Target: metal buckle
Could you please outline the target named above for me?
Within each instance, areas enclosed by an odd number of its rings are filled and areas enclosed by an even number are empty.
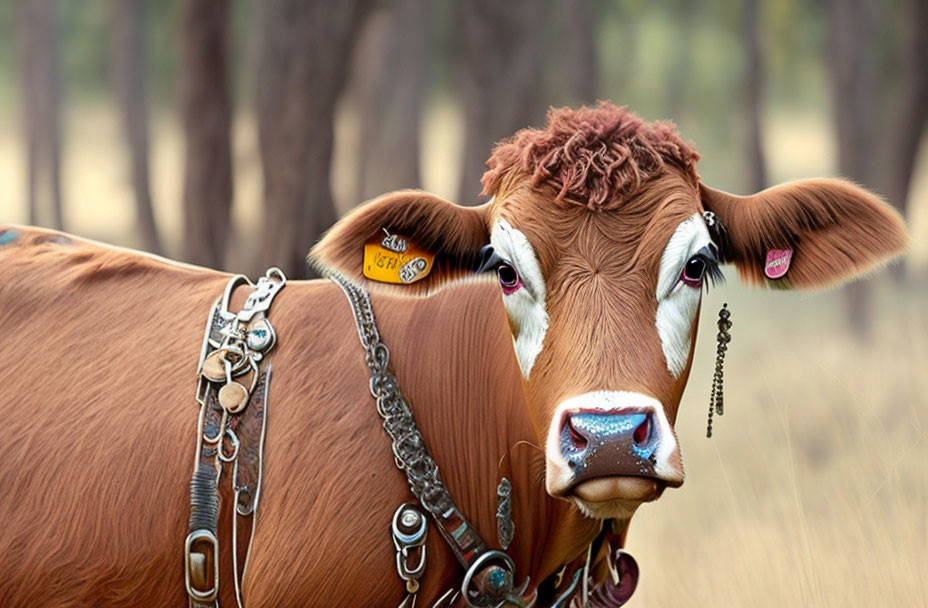
[[[535,599],[534,595],[527,600],[522,597],[526,592],[529,582],[528,577],[518,589],[515,588],[515,566],[513,560],[505,553],[495,550],[484,552],[475,560],[468,569],[462,582],[460,591],[466,605],[472,608],[501,607],[508,603],[523,607],[533,606]]]
[[[204,529],[192,531],[187,537],[185,543],[185,585],[188,596],[196,602],[211,602],[218,596],[219,584],[218,539],[211,531]],[[205,588],[208,583],[208,573],[210,562],[212,563],[213,577],[212,587]]]

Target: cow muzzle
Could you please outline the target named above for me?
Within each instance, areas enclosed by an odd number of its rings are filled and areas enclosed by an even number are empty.
[[[677,487],[683,483],[684,476],[678,443],[660,403],[646,395],[624,391],[596,391],[568,399],[559,405],[551,424],[547,448],[548,472],[548,491],[553,495],[570,495],[588,503],[602,503],[616,500],[639,502],[656,499],[666,486]]]

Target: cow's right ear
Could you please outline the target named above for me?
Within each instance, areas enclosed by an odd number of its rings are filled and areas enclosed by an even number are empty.
[[[481,249],[490,242],[486,219],[490,206],[463,207],[423,191],[405,190],[386,194],[359,206],[334,225],[310,251],[309,262],[323,274],[327,271],[334,270],[355,281],[374,287],[392,284],[404,293],[412,295],[428,295],[455,278],[473,273],[480,263]],[[424,277],[415,274],[422,265],[426,260],[429,265]],[[407,264],[411,264],[400,280],[400,269]],[[383,242],[391,234],[395,239]]]

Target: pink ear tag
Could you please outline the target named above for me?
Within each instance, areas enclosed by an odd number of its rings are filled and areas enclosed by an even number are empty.
[[[793,249],[788,249],[782,250],[772,249],[767,252],[766,262],[764,271],[766,276],[770,279],[778,279],[786,275],[790,265]]]

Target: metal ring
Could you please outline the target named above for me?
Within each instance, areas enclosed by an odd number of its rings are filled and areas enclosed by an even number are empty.
[[[222,461],[227,463],[235,461],[238,455],[240,446],[240,442],[235,433],[230,427],[226,427],[225,434],[228,435],[233,446],[233,450],[232,455],[227,457],[223,451],[222,442],[219,443],[217,447],[217,457]]]
[[[269,268],[266,272],[265,276],[269,279],[274,279],[274,275],[278,276],[277,280],[282,283],[287,283],[287,278],[285,274],[279,267],[274,266]]]
[[[513,585],[515,582],[515,565],[511,558],[505,553],[495,550],[490,550],[479,556],[469,568],[462,582],[461,589],[461,593],[466,604],[473,608],[481,608],[487,604],[475,604],[470,601],[470,595],[468,591],[471,585],[473,577],[479,572],[486,563],[497,560],[501,561],[512,577]]]

